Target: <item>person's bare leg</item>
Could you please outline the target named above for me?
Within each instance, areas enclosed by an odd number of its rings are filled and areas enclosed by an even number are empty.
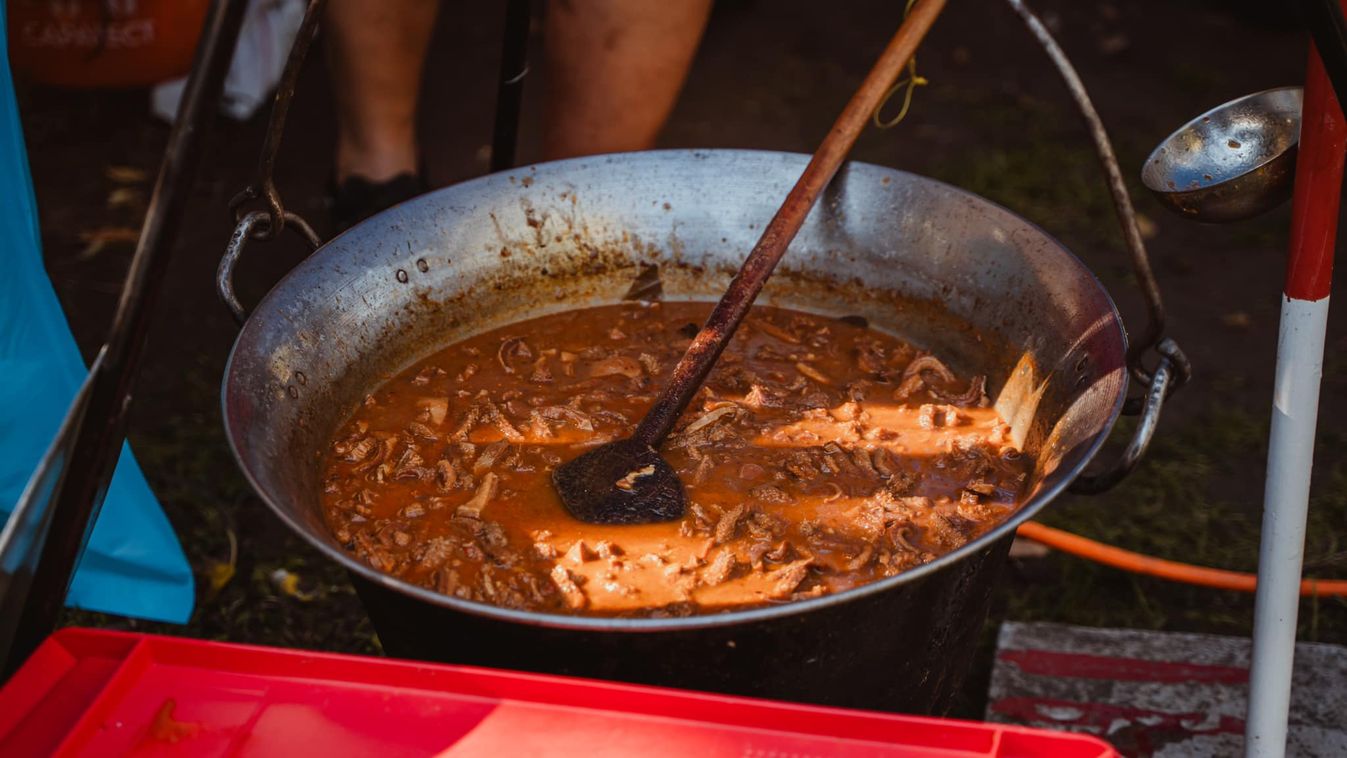
[[[326,13],[326,42],[337,114],[338,138],[335,166],[337,182],[356,175],[380,183],[402,173],[417,173],[418,149],[415,130],[417,104],[425,59],[439,0],[331,0]]]
[[[545,32],[547,93],[544,153],[546,160],[588,154],[645,149],[652,147],[681,90],[708,16],[712,0],[662,0],[658,2],[638,2],[634,0],[550,0]]]

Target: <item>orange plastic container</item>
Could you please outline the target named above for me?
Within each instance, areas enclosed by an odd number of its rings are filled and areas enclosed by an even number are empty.
[[[11,65],[33,82],[74,87],[125,87],[150,85],[184,75],[189,69],[210,0],[8,0],[7,7]]]
[[[1091,736],[1013,726],[820,707],[642,686],[478,668],[297,651],[82,629],[65,629],[50,637],[0,691],[0,755],[104,756],[391,756],[583,756],[587,758],[726,758],[798,756],[992,758],[1108,758],[1118,755],[1109,745]]]

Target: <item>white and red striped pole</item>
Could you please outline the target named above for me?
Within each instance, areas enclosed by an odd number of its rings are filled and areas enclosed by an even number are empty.
[[[1287,276],[1282,303],[1259,562],[1245,755],[1271,758],[1285,755],[1304,542],[1331,279],[1347,133],[1343,113],[1316,50],[1311,46],[1305,87],[1294,193]]]

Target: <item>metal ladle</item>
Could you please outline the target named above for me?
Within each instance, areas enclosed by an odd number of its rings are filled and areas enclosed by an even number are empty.
[[[1251,218],[1281,204],[1291,196],[1301,122],[1302,88],[1285,87],[1259,92],[1227,102],[1195,118],[1165,139],[1148,157],[1141,172],[1142,182],[1166,207],[1189,219],[1206,222],[1231,222]]]

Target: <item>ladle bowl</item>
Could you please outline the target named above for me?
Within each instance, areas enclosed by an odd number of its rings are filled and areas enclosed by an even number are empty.
[[[1301,119],[1302,88],[1285,87],[1258,92],[1228,102],[1195,118],[1166,138],[1148,157],[1140,174],[1144,184],[1166,207],[1190,219],[1206,222],[1231,222],[1251,218],[1281,204],[1291,196]]]

